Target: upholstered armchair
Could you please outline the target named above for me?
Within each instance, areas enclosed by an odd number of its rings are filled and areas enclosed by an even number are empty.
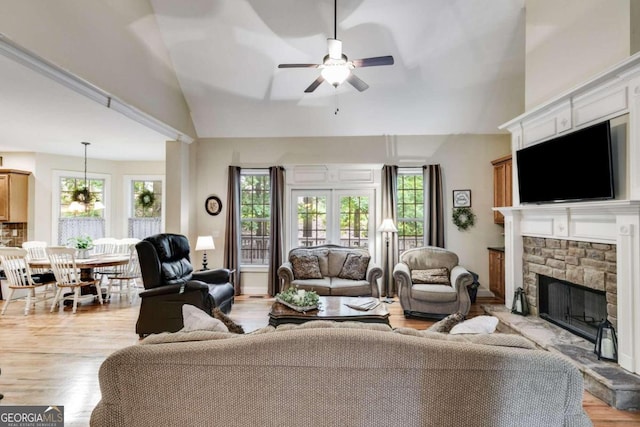
[[[142,278],[145,290],[140,293],[141,300],[140,311],[136,326],[136,332],[142,337],[149,334],[164,332],[174,332],[183,328],[182,307],[185,304],[193,305],[210,314],[216,306],[225,313],[230,312],[234,299],[234,288],[230,282],[231,278],[230,271],[225,269],[209,270],[194,272],[189,255],[190,249],[188,239],[182,235],[165,233],[148,237],[136,244]]]
[[[463,267],[458,265],[459,260],[457,254],[438,247],[421,247],[407,250],[400,255],[399,263],[394,267],[393,276],[396,282],[400,301],[406,318],[411,316],[441,318],[455,312],[460,312],[465,315],[469,312],[471,303],[467,288],[473,281],[472,275]]]

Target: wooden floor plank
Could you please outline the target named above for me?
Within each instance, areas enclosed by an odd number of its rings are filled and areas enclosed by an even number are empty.
[[[29,316],[23,316],[23,303],[13,302],[4,316],[0,316],[0,392],[5,395],[0,405],[64,405],[66,426],[87,426],[91,411],[100,399],[98,372],[101,363],[111,352],[139,342],[134,330],[139,308],[139,300],[131,304],[124,298],[114,297],[112,302],[104,304],[81,304],[76,315],[72,314],[70,308],[62,308],[52,313],[40,303]],[[243,326],[247,332],[266,326],[268,322],[267,314],[273,299],[268,297],[243,295],[237,298],[230,317]],[[640,426],[640,413],[615,410],[585,391],[583,405],[596,427],[621,427]],[[423,319],[405,319],[398,301],[389,305],[391,323],[393,327],[409,327],[424,329],[434,322]],[[496,303],[496,300],[479,298],[477,303],[472,305],[470,316],[484,314],[479,305]]]

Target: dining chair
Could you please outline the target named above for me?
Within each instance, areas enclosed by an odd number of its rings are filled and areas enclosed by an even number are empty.
[[[46,259],[47,257],[45,249],[49,244],[45,241],[26,241],[22,243],[22,248],[28,251],[28,256],[32,259]]]
[[[45,250],[48,245],[47,241],[37,241],[27,241],[23,242],[22,247],[23,249],[27,250],[27,262],[34,260],[47,260],[48,258]],[[38,281],[46,283],[50,287],[52,291],[55,291],[55,278],[50,268],[45,268],[31,267],[31,272],[34,277],[38,277]]]
[[[81,289],[85,287],[96,285],[96,280],[81,281],[80,276],[80,271],[76,264],[76,260],[75,255],[76,251],[74,248],[60,247],[47,247],[46,252],[56,279],[56,293],[51,308],[52,313],[60,301],[73,300],[73,306],[72,313],[76,313],[78,303],[81,298]],[[96,296],[102,305],[103,301],[100,289],[98,289],[97,296],[91,293],[83,296],[92,299]],[[64,295],[64,291],[73,290],[73,295]]]
[[[93,239],[93,248],[91,251],[91,256],[102,256],[115,254],[117,250],[118,246],[118,239],[111,237],[105,237],[101,238]],[[97,268],[93,271],[100,277],[100,283],[102,283],[103,279],[109,275],[114,273],[117,271],[112,267],[100,267],[102,268]]]
[[[124,238],[116,240],[114,253],[121,254],[130,255],[130,246],[138,243],[141,240],[137,238]]]
[[[120,271],[109,275],[109,281],[107,289],[106,299],[110,301],[111,295],[115,292],[111,289],[118,286],[119,290],[115,293],[122,295],[126,295],[130,303],[134,301],[137,294],[137,280],[141,278],[141,272],[137,252],[135,248],[135,244],[130,244],[128,250],[129,262],[121,267]]]
[[[24,315],[28,315],[31,307],[35,307],[36,303],[52,298],[47,294],[51,290],[48,283],[41,282],[33,276],[27,260],[27,250],[20,248],[0,248],[0,263],[3,269],[9,285],[9,293],[5,300],[1,314],[4,315],[9,305],[13,301],[13,296],[16,290],[22,290],[26,291]],[[36,288],[43,288],[41,292],[36,292]]]

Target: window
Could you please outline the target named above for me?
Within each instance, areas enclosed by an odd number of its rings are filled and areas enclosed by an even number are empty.
[[[160,233],[162,229],[162,192],[163,184],[162,180],[146,179],[131,179],[130,184],[130,210],[128,222],[128,237],[143,239],[148,236]]]
[[[105,181],[102,179],[89,179],[86,183],[83,178],[71,177],[60,177],[60,217],[102,217],[104,210],[104,187]],[[88,192],[83,191],[88,181]]]
[[[307,190],[300,189],[292,191],[293,209],[292,216],[298,220],[292,222],[291,247],[314,246],[330,243],[351,247],[361,247],[369,249],[369,237],[371,230],[369,211],[370,202],[373,198],[372,190]]]
[[[425,217],[424,212],[424,192],[423,175],[421,170],[408,169],[406,170],[399,170],[398,174],[397,187],[398,204],[397,208],[398,236],[399,254],[408,249],[423,246],[424,242]]]
[[[58,214],[54,219],[57,223],[57,244],[66,245],[71,238],[87,235],[94,239],[104,237],[106,225],[105,216],[105,197],[107,185],[107,179],[93,177],[86,179],[72,173],[64,173],[57,176],[58,188],[57,196],[58,204],[57,210]]]
[[[136,218],[157,217],[161,216],[162,198],[162,181],[131,180],[132,189],[131,194],[133,199],[132,204],[133,210],[132,217]]]
[[[241,261],[242,265],[268,265],[269,259],[270,214],[270,178],[267,170],[253,171],[241,171]]]

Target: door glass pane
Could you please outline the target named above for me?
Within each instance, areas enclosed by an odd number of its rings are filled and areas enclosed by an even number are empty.
[[[313,246],[325,244],[327,239],[327,198],[324,196],[299,196],[296,201],[297,205],[297,246]]]
[[[351,247],[368,247],[369,211],[369,197],[363,196],[342,196],[339,201],[340,211],[340,245]]]

